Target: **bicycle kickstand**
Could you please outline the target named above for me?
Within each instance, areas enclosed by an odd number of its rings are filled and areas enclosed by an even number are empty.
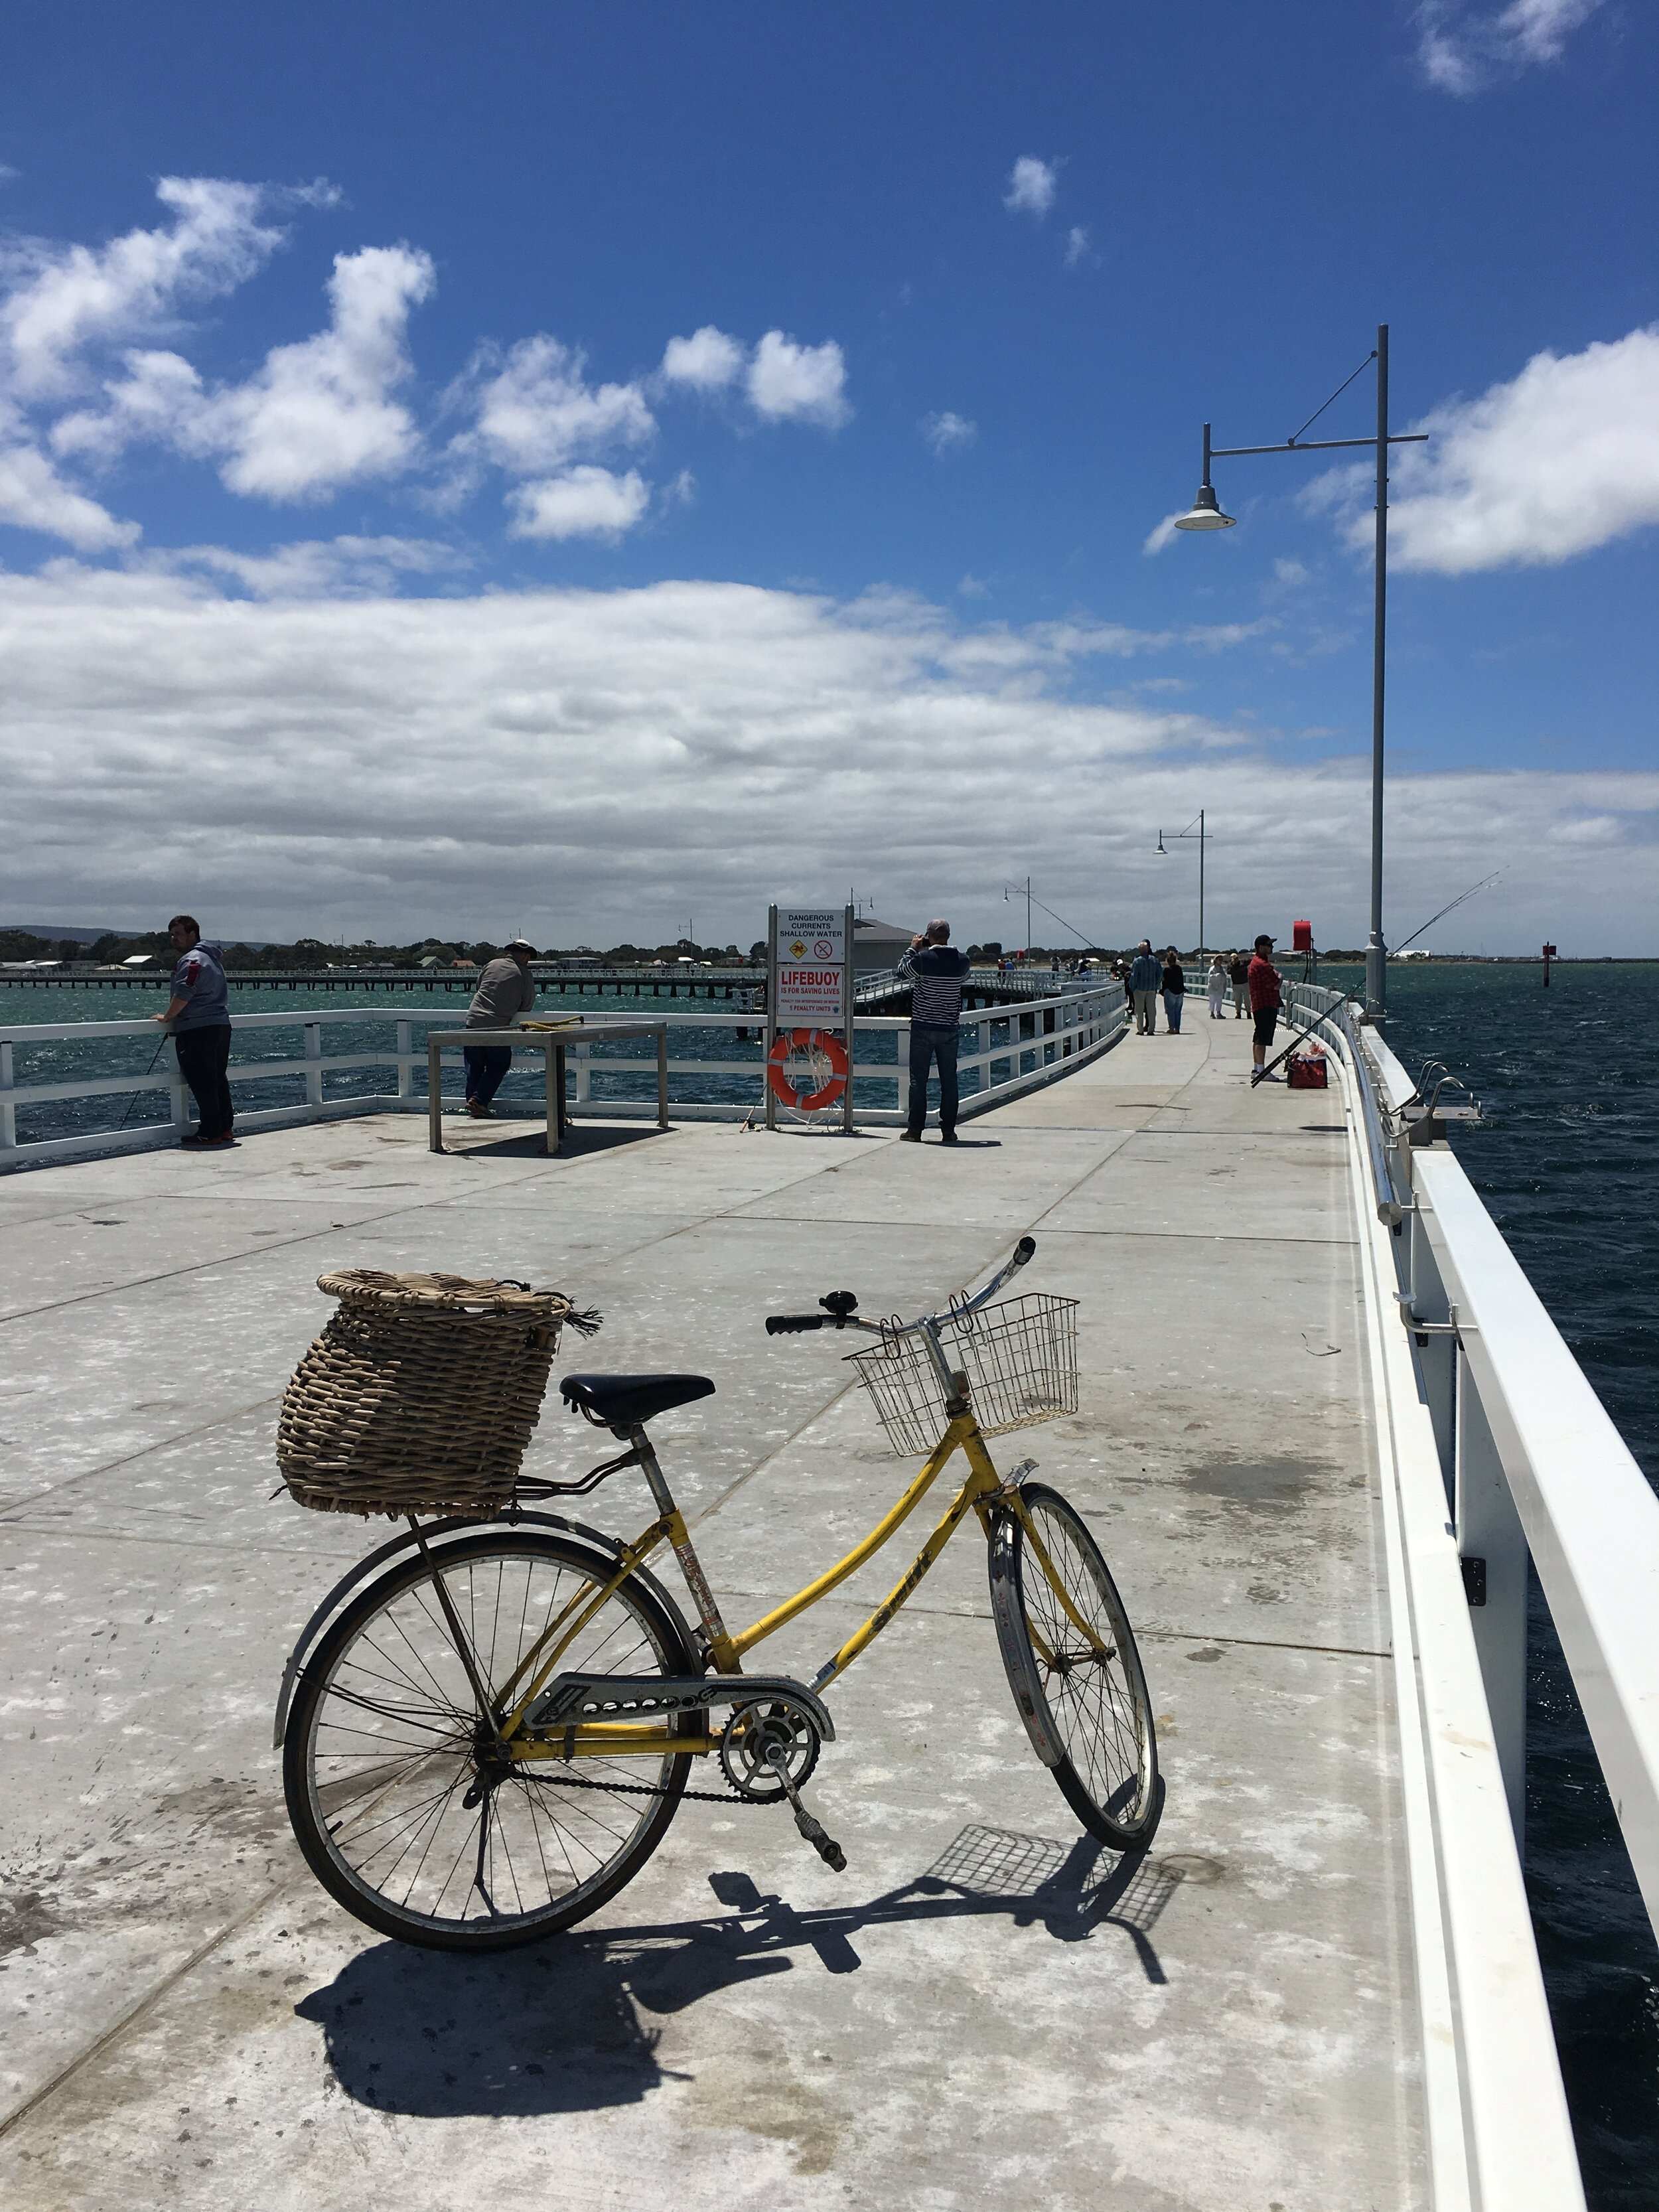
[[[836,1872],[845,1871],[848,1863],[844,1850],[827,1832],[820,1822],[806,1809],[787,1768],[787,1756],[781,1748],[772,1754],[769,1761],[791,1803],[799,1835],[811,1843],[823,1861]]]

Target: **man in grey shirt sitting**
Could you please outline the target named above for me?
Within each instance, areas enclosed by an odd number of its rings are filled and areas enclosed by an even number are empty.
[[[535,1004],[535,988],[529,964],[535,949],[521,938],[509,944],[502,955],[490,961],[484,968],[466,1016],[465,1027],[472,1030],[497,1030],[511,1027],[518,1016],[530,1011]],[[463,1054],[465,1068],[465,1110],[475,1118],[493,1118],[493,1099],[512,1062],[510,1046],[466,1046]]]
[[[942,918],[929,922],[925,933],[916,936],[896,965],[896,974],[912,983],[908,1125],[901,1141],[921,1142],[927,1115],[927,1091],[931,1064],[936,1061],[939,1072],[940,1140],[948,1145],[957,1143],[955,1128],[958,1108],[958,1020],[963,982],[970,971],[966,955],[949,945],[950,925]]]

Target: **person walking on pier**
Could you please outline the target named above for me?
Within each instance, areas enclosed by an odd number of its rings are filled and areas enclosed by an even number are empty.
[[[1135,1013],[1137,1035],[1156,1034],[1156,1006],[1163,981],[1163,967],[1152,949],[1150,939],[1143,937],[1129,969],[1127,981]]]
[[[1235,1019],[1243,1019],[1249,983],[1249,962],[1242,951],[1236,951],[1229,956],[1229,974],[1231,985]]]
[[[168,924],[168,937],[178,957],[172,975],[170,1004],[155,1020],[172,1030],[179,1071],[195,1099],[198,1127],[181,1139],[182,1145],[193,1149],[219,1148],[233,1144],[234,1107],[227,1075],[231,1036],[227,981],[217,946],[203,944],[198,924],[191,915],[178,915]]]
[[[1255,938],[1254,956],[1249,963],[1248,980],[1254,1024],[1252,1051],[1255,1068],[1262,1069],[1273,1043],[1282,1000],[1280,976],[1271,957],[1275,939],[1263,933]],[[1275,1073],[1264,1079],[1278,1081],[1283,1079]]]
[[[900,1140],[921,1143],[927,1116],[927,1096],[931,1065],[938,1065],[941,1142],[954,1146],[958,1108],[957,1060],[962,991],[970,967],[965,953],[950,945],[950,924],[936,918],[916,937],[896,964],[896,974],[912,984],[908,1124]]]
[[[534,948],[520,938],[511,942],[503,953],[486,964],[469,1007],[465,1026],[477,1030],[499,1030],[512,1026],[514,1018],[534,1008],[536,993],[529,965]],[[467,1046],[463,1052],[465,1072],[465,1110],[475,1118],[493,1118],[493,1099],[512,1062],[512,1048],[502,1046]]]
[[[1224,1019],[1224,1003],[1228,985],[1228,970],[1218,951],[1212,957],[1207,977],[1208,1012],[1212,1019]]]
[[[1169,1032],[1173,1036],[1180,1033],[1186,986],[1184,974],[1176,948],[1171,946],[1167,949],[1161,974],[1162,994]]]

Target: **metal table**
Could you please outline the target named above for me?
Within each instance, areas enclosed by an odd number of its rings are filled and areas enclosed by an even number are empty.
[[[550,1157],[559,1153],[569,1120],[565,1101],[566,1054],[570,1045],[612,1039],[653,1037],[657,1045],[658,1127],[668,1127],[668,1066],[666,1021],[586,1021],[566,1029],[541,1031],[517,1028],[428,1032],[430,1152],[446,1151],[442,1138],[441,1051],[449,1047],[505,1047],[515,1050],[542,1048],[545,1059],[546,1151]]]

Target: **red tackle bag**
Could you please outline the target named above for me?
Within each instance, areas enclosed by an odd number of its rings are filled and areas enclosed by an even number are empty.
[[[1289,1056],[1286,1066],[1287,1088],[1316,1089],[1328,1089],[1328,1069],[1326,1055],[1320,1047],[1314,1045],[1305,1053],[1293,1053]]]

